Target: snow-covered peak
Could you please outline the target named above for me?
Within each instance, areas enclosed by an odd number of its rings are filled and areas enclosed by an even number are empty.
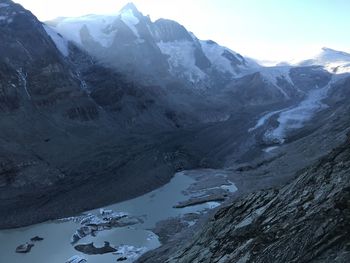
[[[60,18],[47,22],[47,24],[53,26],[55,30],[66,38],[84,48],[83,42],[88,38],[90,38],[97,43],[99,43],[101,47],[108,48],[112,45],[115,40],[117,32],[124,29],[120,29],[120,22],[124,23],[130,30],[135,37],[139,40],[140,36],[136,26],[139,24],[143,17],[142,13],[138,11],[136,7],[133,3],[129,3],[121,9],[118,13],[109,15],[98,15],[92,14],[79,17],[65,18]],[[117,25],[119,21],[119,26]]]
[[[324,65],[329,63],[340,62],[346,62],[350,63],[350,54],[345,52],[336,50],[329,48],[324,47],[320,53],[316,55],[312,60],[311,58],[311,62],[315,64],[317,63],[320,65]],[[308,62],[308,61],[309,60],[305,61]]]
[[[332,49],[324,47],[319,54],[317,54],[314,58],[296,63],[296,65],[303,66],[310,66],[315,65],[322,66],[328,71],[335,74],[350,73],[350,54],[345,52],[339,51]]]
[[[133,3],[129,3],[123,7],[118,13],[122,20],[133,32],[138,39],[140,37],[135,26],[143,20],[145,16],[141,13]]]
[[[225,82],[249,73],[259,67],[253,60],[247,59],[235,52],[212,41],[201,41],[194,34],[190,32],[182,25],[175,21],[166,19],[159,19],[153,22],[139,11],[134,4],[129,3],[116,14],[112,15],[89,15],[73,18],[60,18],[47,23],[58,33],[68,40],[76,44],[95,57],[105,63],[119,69],[127,68],[132,71],[147,75],[153,72],[165,72],[173,77],[184,79],[193,84],[201,84],[211,79],[221,79]]]
[[[350,62],[350,54],[345,52],[339,51],[332,49],[324,47],[323,49],[322,47],[322,51],[316,58],[318,61],[327,63],[332,62],[336,62],[345,61]]]
[[[121,19],[133,32],[136,37],[139,38],[140,38],[139,34],[135,26],[141,21],[144,16],[143,15],[131,1],[130,3],[126,4],[119,12]]]
[[[120,13],[128,12],[132,12],[135,16],[139,16],[140,14],[142,15],[140,11],[137,8],[134,3],[130,2],[124,6],[120,11]]]

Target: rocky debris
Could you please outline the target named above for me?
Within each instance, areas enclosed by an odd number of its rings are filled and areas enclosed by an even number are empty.
[[[105,254],[115,252],[118,250],[112,247],[111,247],[109,242],[105,241],[104,244],[104,246],[99,248],[94,246],[94,243],[76,245],[74,248],[78,251],[88,255],[90,255]]]
[[[89,235],[96,236],[97,232],[107,230],[118,227],[123,227],[138,224],[143,222],[141,218],[128,216],[126,213],[117,213],[110,210],[106,210],[100,209],[100,215],[88,214],[82,217],[79,217],[80,224],[83,225],[71,236],[71,244],[75,244],[81,239]],[[70,220],[77,221],[77,219],[72,219]]]
[[[187,221],[195,221],[199,219],[200,215],[199,213],[186,213],[188,214],[184,214],[182,218],[182,220]]]
[[[33,246],[34,248],[34,243],[32,242],[36,242],[43,241],[44,239],[44,238],[37,236],[34,237],[29,240],[31,241],[24,244],[20,245],[16,248],[16,253],[29,253],[31,250]]]
[[[196,213],[190,213],[186,214],[181,217],[175,217],[164,220],[156,223],[155,227],[151,231],[156,234],[158,237],[160,242],[163,244],[167,243],[172,239],[179,233],[180,233],[185,229],[195,224],[199,219],[201,215],[202,214]]]
[[[196,182],[191,185],[186,191],[187,194],[192,194],[190,193],[201,191],[205,191],[208,189],[213,188],[217,188],[220,186],[225,185],[229,185],[231,184],[227,177],[231,172],[230,171],[213,169],[199,169],[195,170],[192,170],[186,171],[186,175],[196,180]]]
[[[236,185],[226,178],[231,171],[208,169],[201,169],[199,170],[191,170],[182,172],[189,176],[197,181],[192,184],[185,190],[183,190],[183,194],[187,196],[191,196],[189,200],[182,201],[173,206],[175,208],[185,208],[185,207],[198,205],[210,202],[222,202],[226,200],[232,196],[237,190]]]
[[[34,242],[43,241],[44,239],[44,238],[37,236],[34,237],[30,239],[33,243]]]
[[[123,261],[127,260],[127,257],[121,257],[116,260],[118,261]]]
[[[259,263],[274,262],[278,263],[291,262],[350,262],[350,182],[349,178],[350,168],[350,138],[342,145],[310,167],[301,171],[291,183],[279,189],[264,190],[253,193],[218,211],[209,223],[189,242],[175,250],[159,250],[163,253],[152,252],[142,257],[138,262],[174,262],[178,263],[197,262],[221,262]]]
[[[225,201],[226,197],[227,196],[221,195],[208,195],[210,196],[197,197],[189,198],[191,199],[181,202],[174,206],[174,208],[185,208],[185,207],[197,205],[202,204],[209,202],[220,202]]]
[[[123,245],[118,247],[118,251],[112,254],[117,255],[120,257],[117,259],[124,258],[128,259],[133,262],[141,256],[139,255],[141,255],[146,252],[147,249],[144,247],[136,247],[127,245]]]
[[[16,253],[29,253],[31,250],[33,246],[34,248],[34,244],[30,243],[24,243],[26,244],[19,245],[16,249]]]
[[[68,259],[65,263],[87,263],[87,260],[84,258],[80,256],[75,255],[75,256],[72,257]]]
[[[171,218],[156,223],[155,227],[151,230],[159,237],[159,241],[163,244],[167,242],[175,235],[180,232],[189,225],[187,223],[183,221],[178,217],[174,217],[176,218]]]

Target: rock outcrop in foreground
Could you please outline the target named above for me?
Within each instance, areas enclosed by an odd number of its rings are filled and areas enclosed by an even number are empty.
[[[241,263],[250,262],[258,263],[263,262],[350,262],[350,138],[344,144],[309,168],[301,172],[293,182],[278,190],[271,190],[261,191],[251,194],[229,206],[218,211],[213,218],[193,240],[171,256],[157,255],[165,262],[237,262]],[[155,254],[146,256],[139,261],[144,262],[155,258]]]

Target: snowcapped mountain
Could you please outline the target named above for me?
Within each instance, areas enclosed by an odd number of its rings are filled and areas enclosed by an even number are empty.
[[[124,74],[137,81],[151,85],[169,86],[176,82],[177,86],[186,87],[192,91],[208,91],[218,95],[218,90],[232,90],[244,103],[249,97],[254,103],[270,103],[294,99],[303,95],[300,88],[295,84],[290,75],[291,70],[297,66],[288,65],[271,67],[262,67],[252,59],[246,58],[228,48],[222,46],[211,40],[200,40],[191,32],[175,21],[164,19],[159,19],[152,22],[149,16],[144,16],[133,3],[129,3],[115,15],[89,15],[73,18],[60,18],[47,22],[46,29],[64,56],[67,52],[67,41],[71,42],[87,52],[105,65]],[[236,80],[247,76],[248,82]],[[253,93],[259,97],[251,96]],[[252,84],[248,87],[247,82]]]
[[[115,15],[90,15],[74,18],[60,18],[47,22],[48,27],[86,51],[102,62],[120,71],[143,79],[162,80],[179,79],[197,87],[207,88],[215,85],[219,78],[224,83],[250,72],[259,66],[251,60],[247,60],[239,54],[212,41],[202,41],[177,22],[165,19],[159,19],[152,23],[150,16],[145,16],[130,2]]]
[[[302,66],[306,66],[317,65],[322,66],[328,71],[335,74],[350,73],[350,54],[332,49],[324,47],[320,53],[313,58],[299,62],[297,65]]]

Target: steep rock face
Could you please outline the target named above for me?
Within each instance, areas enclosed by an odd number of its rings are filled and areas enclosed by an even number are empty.
[[[100,113],[96,104],[81,88],[70,65],[68,65],[40,22],[29,12],[11,1],[2,1],[0,11],[1,19],[0,33],[1,37],[0,50],[0,105],[2,147],[0,151],[0,162],[3,169],[2,173],[6,179],[0,178],[0,186],[9,185],[19,187],[30,182],[32,177],[32,184],[46,185],[58,180],[63,174],[54,166],[50,167],[49,160],[44,160],[41,156],[46,150],[38,150],[42,146],[50,141],[53,136],[62,141],[67,136],[68,130],[64,131],[68,126],[90,125],[91,122],[99,120]],[[59,147],[54,147],[59,155]],[[48,176],[42,176],[45,172]]]
[[[177,159],[167,162],[163,159],[163,154],[174,151],[174,144],[161,143],[168,140],[167,136],[160,138],[153,134],[177,126],[166,114],[168,109],[164,104],[159,106],[157,111],[146,113],[155,103],[152,99],[157,100],[153,93],[140,89],[138,85],[127,80],[122,75],[98,65],[90,56],[64,41],[61,37],[48,29],[28,11],[11,1],[1,1],[0,10],[0,40],[0,143],[0,227],[14,227],[77,213],[84,210],[137,195],[167,181],[175,170]],[[87,202],[85,197],[94,190],[97,197]],[[146,130],[145,125],[154,132],[148,136],[138,135]],[[197,161],[191,157],[184,165],[192,166]],[[73,200],[77,201],[69,207],[64,204]],[[138,123],[142,127],[138,130],[131,123]],[[135,132],[132,136],[129,132],[132,127]],[[67,44],[64,48],[60,44]]]
[[[350,220],[350,182],[349,178],[350,166],[350,138],[344,144],[309,168],[301,171],[294,181],[280,189],[260,191],[247,196],[229,206],[218,211],[213,218],[193,240],[163,262],[348,262],[350,258],[349,244]],[[146,257],[140,262],[148,262]]]
[[[265,81],[261,73],[258,72],[251,75],[248,75],[234,81],[230,84],[226,90],[229,95],[240,103],[245,106],[250,105],[267,105],[280,102],[285,98],[283,94],[277,89],[273,87],[270,83]]]
[[[331,79],[331,74],[324,70],[318,67],[295,67],[297,68],[292,68],[290,71],[290,76],[293,82],[298,88],[301,92],[306,92],[316,88],[319,88],[323,87],[327,85]]]
[[[2,38],[0,49],[0,58],[1,70],[3,77],[1,78],[2,94],[2,99],[4,102],[5,108],[14,110],[23,107],[27,109],[32,105],[40,109],[50,110],[54,109],[60,111],[61,115],[72,119],[86,120],[98,118],[98,111],[95,105],[81,89],[73,74],[71,68],[65,63],[50,37],[48,36],[41,23],[33,16],[19,5],[15,4],[10,1],[6,1],[0,9],[0,15],[5,18],[0,21],[2,25],[0,29],[0,34]],[[77,113],[71,114],[79,108],[82,114]]]

